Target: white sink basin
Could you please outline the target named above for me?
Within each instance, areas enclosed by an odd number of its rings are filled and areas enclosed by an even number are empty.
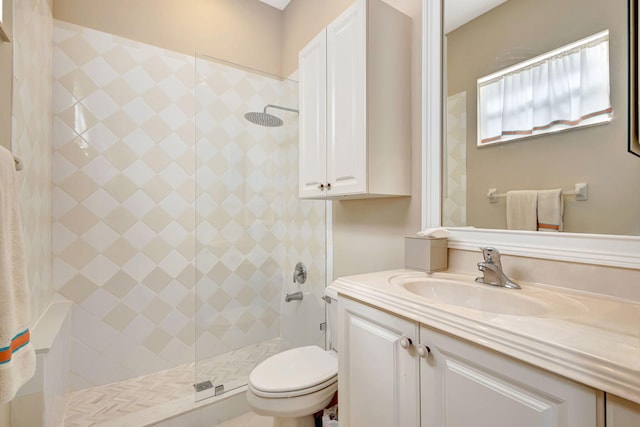
[[[434,278],[408,278],[394,282],[411,293],[430,300],[435,300],[447,304],[490,313],[524,316],[544,316],[549,312],[548,305],[542,300],[528,296],[521,290],[501,288],[483,284],[465,282],[454,280]]]

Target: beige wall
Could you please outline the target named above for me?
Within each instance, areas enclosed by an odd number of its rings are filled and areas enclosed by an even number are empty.
[[[6,403],[7,404],[1,403],[0,404],[0,425],[3,426],[9,426],[10,424],[10,404]]]
[[[11,149],[11,99],[12,77],[12,53],[13,43],[0,42],[0,146]],[[12,37],[12,1],[3,1],[3,15],[4,19],[3,26],[9,37]]]
[[[256,0],[109,0],[56,0],[54,6],[54,18],[189,55],[196,53],[208,55],[247,67],[280,76],[281,68],[282,12]]]
[[[589,201],[579,202],[565,197],[564,231],[589,233],[640,234],[640,200],[638,187],[631,183],[640,182],[640,159],[627,153],[627,110],[628,106],[627,57],[627,2],[623,0],[604,2],[597,0],[569,0],[559,3],[553,0],[511,0],[448,35],[448,95],[467,92],[467,201],[468,205],[467,224],[485,228],[506,228],[505,199],[491,205],[485,195],[489,188],[497,188],[499,192],[516,189],[559,188],[571,189],[576,182],[589,182]],[[611,124],[548,135],[480,149],[476,148],[476,78],[608,28],[610,33],[611,81],[611,99],[614,110],[614,118]],[[547,31],[555,27],[562,31]]]

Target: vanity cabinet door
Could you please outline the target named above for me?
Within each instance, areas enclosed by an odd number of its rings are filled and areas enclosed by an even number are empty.
[[[618,397],[613,395],[607,394],[606,399],[606,427],[623,427],[640,426],[640,405]]]
[[[419,390],[418,357],[415,351],[415,343],[418,337],[418,327],[416,323],[378,310],[342,297],[338,302],[339,394],[341,427],[416,427],[420,425],[419,406]]]
[[[422,427],[555,427],[598,427],[604,425],[601,392],[468,342],[426,327],[421,326],[420,341],[431,349],[429,358],[421,360],[421,389]]]

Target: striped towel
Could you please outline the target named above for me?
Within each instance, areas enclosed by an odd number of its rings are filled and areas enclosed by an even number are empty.
[[[0,146],[0,404],[12,400],[20,387],[33,376],[35,369],[35,352],[30,340],[29,324],[30,320],[30,300],[26,269],[22,224],[17,188],[17,178],[14,159],[10,152]]]
[[[538,191],[537,213],[537,225],[538,231],[560,232],[563,231],[563,207],[564,207],[561,189],[553,189],[551,190],[542,190]]]

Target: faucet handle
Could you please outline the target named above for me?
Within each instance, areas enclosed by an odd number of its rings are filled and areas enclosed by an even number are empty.
[[[499,251],[495,248],[491,247],[480,247],[481,252],[482,251],[485,262],[490,263],[499,263],[500,255]]]

